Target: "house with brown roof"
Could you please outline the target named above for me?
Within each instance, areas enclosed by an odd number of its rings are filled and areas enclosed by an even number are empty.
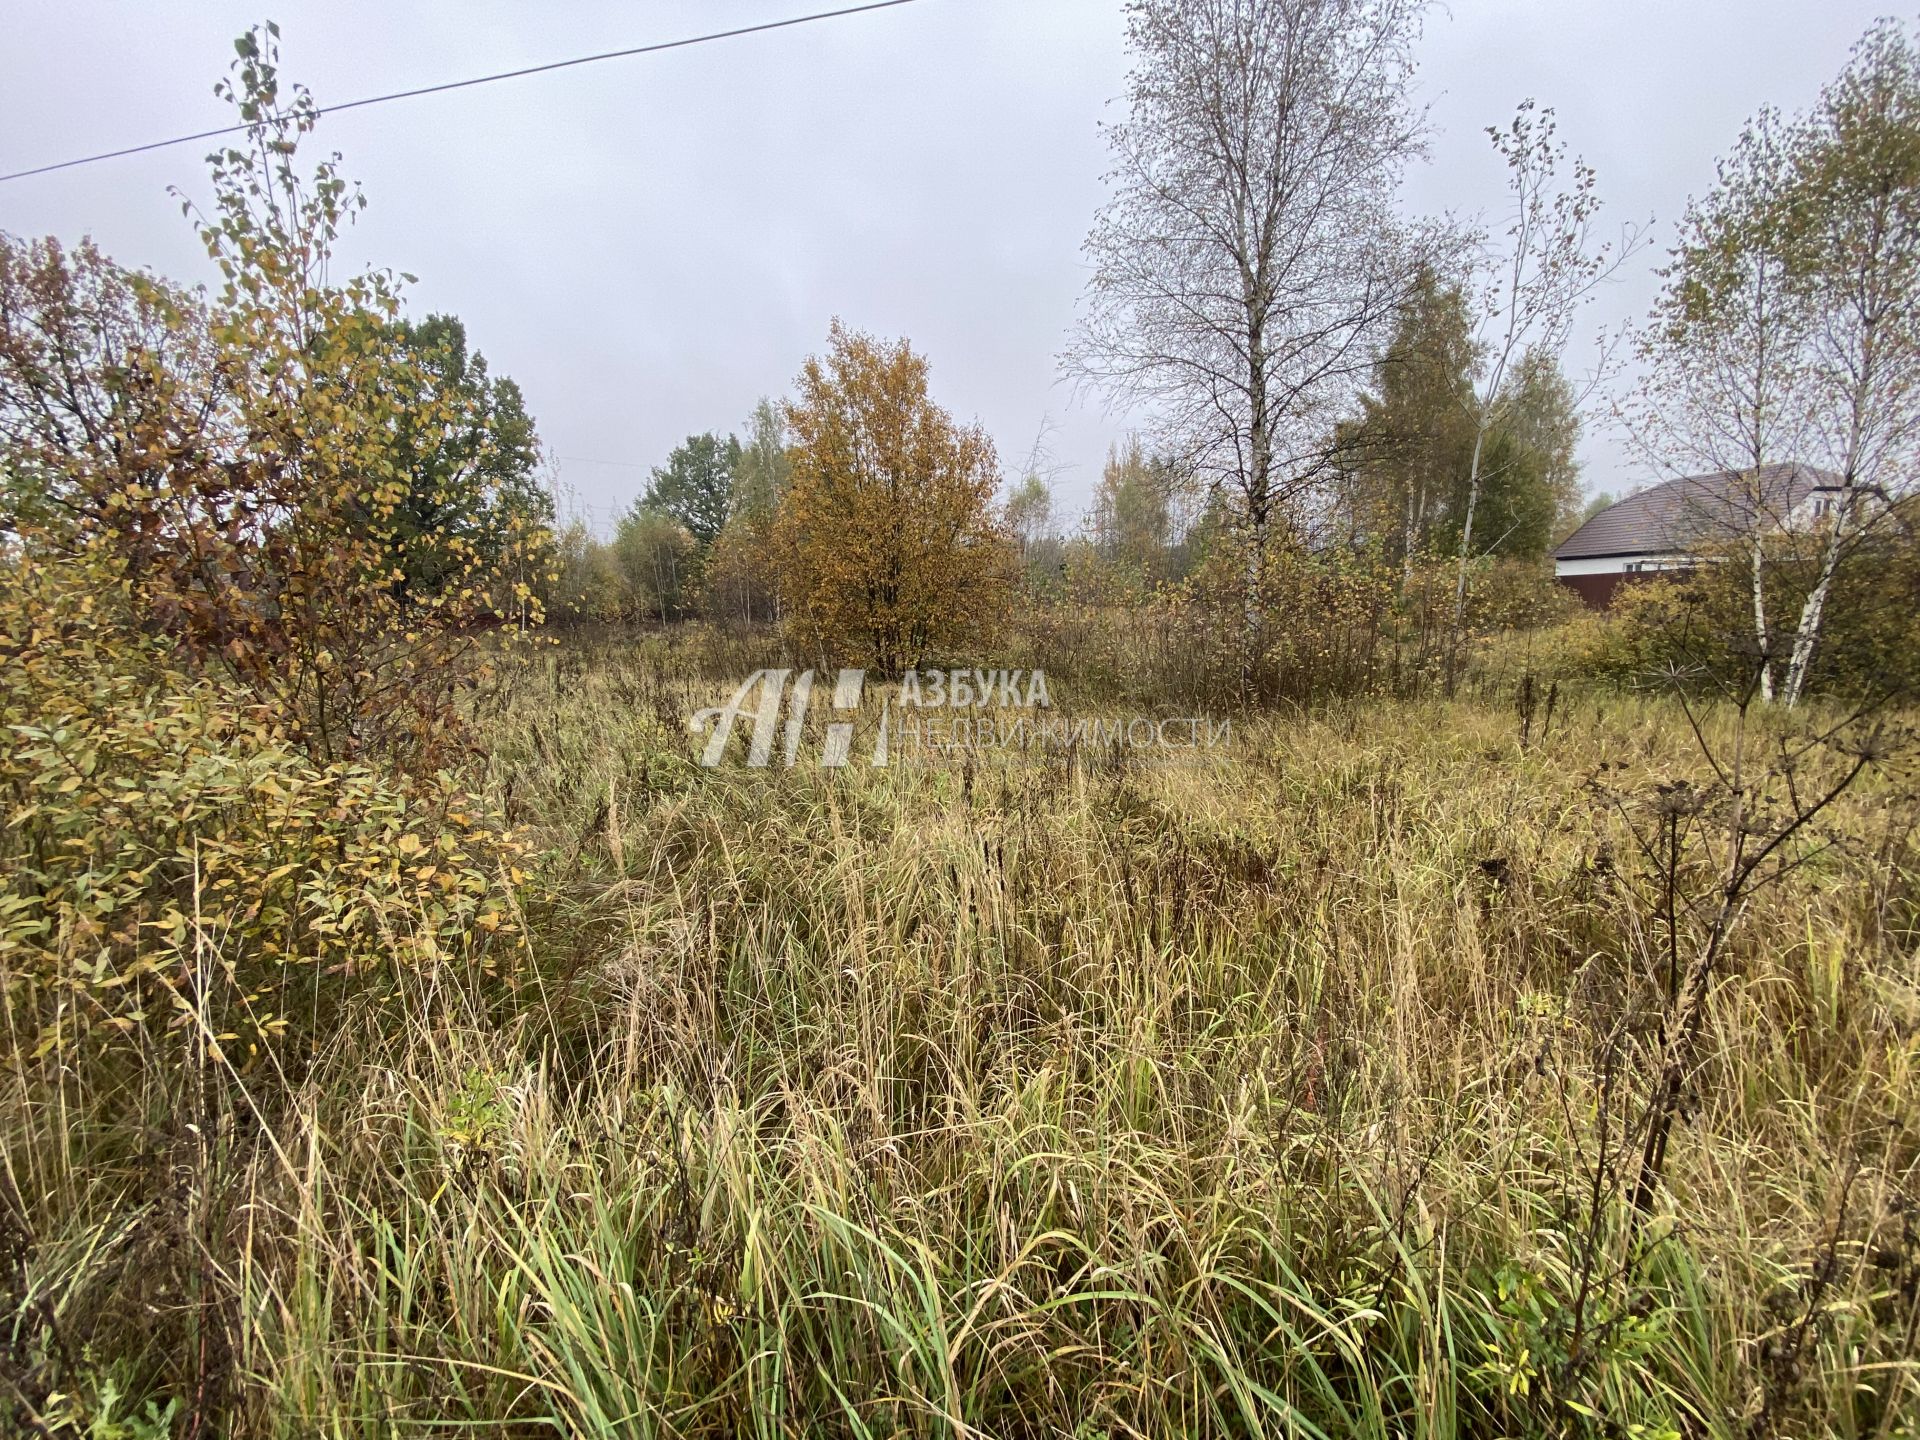
[[[1695,569],[1704,556],[1772,530],[1816,528],[1843,497],[1840,477],[1796,462],[1745,472],[1726,471],[1673,479],[1641,490],[1593,515],[1553,551],[1556,577],[1592,608],[1607,609],[1622,583]]]

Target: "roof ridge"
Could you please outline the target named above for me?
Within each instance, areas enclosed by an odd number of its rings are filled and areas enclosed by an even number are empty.
[[[1791,510],[1809,491],[1843,483],[1840,477],[1800,460],[1775,461],[1749,470],[1728,469],[1671,477],[1640,488],[1589,517],[1552,551],[1555,559],[1598,559],[1618,556],[1683,554],[1717,524],[1742,520],[1741,510]],[[1739,492],[1751,479],[1758,494]],[[1691,510],[1695,524],[1685,524]]]

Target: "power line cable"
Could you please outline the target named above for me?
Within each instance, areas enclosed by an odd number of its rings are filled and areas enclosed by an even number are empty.
[[[707,34],[595,54],[401,91],[318,108],[315,115],[328,115],[402,99],[408,99],[616,59],[666,51],[909,4],[915,0],[871,0],[867,3]],[[241,132],[251,128],[243,123],[104,152],[1,175],[1,183]]]

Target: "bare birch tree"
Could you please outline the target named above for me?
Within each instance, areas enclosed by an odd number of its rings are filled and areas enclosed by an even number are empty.
[[[1842,75],[1828,87],[1792,142],[1792,192],[1782,217],[1795,258],[1788,275],[1810,317],[1809,369],[1815,404],[1811,417],[1823,462],[1838,478],[1838,494],[1826,520],[1821,559],[1795,628],[1780,698],[1791,707],[1805,692],[1831,591],[1842,561],[1885,508],[1876,502],[1907,488],[1920,450],[1920,55],[1900,23],[1886,19],[1867,31]]]
[[[1481,307],[1476,339],[1478,352],[1472,392],[1462,396],[1474,424],[1447,659],[1448,690],[1452,689],[1465,610],[1476,511],[1481,494],[1488,437],[1507,420],[1523,358],[1531,351],[1560,361],[1580,308],[1640,245],[1637,231],[1624,231],[1618,245],[1596,239],[1598,208],[1594,171],[1557,141],[1553,112],[1523,101],[1508,128],[1489,127],[1488,134],[1506,165],[1512,205],[1503,238],[1480,246]]]
[[[1689,204],[1650,324],[1638,340],[1644,378],[1623,410],[1628,431],[1657,467],[1676,475],[1724,473],[1731,477],[1723,495],[1687,522],[1708,542],[1721,542],[1745,566],[1759,699],[1771,704],[1776,692],[1776,628],[1768,597],[1769,538],[1790,524],[1796,491],[1790,467],[1806,457],[1808,412],[1807,310],[1789,279],[1791,261],[1779,221],[1788,186],[1783,123],[1776,112],[1765,111],[1746,127],[1732,156],[1718,163],[1716,184],[1704,198]]]
[[[1347,407],[1417,267],[1393,210],[1402,168],[1421,148],[1425,119],[1408,103],[1420,0],[1131,0],[1127,29],[1134,58],[1127,117],[1104,128],[1115,160],[1113,197],[1097,219],[1084,248],[1094,267],[1076,340],[1064,359],[1068,373],[1112,396],[1149,405],[1181,466],[1230,491],[1250,549],[1250,622],[1254,619],[1261,559],[1280,506],[1331,471],[1335,418]]]

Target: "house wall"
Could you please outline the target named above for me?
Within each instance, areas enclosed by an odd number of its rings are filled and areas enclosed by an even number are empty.
[[[1618,570],[1606,573],[1562,574],[1556,576],[1558,583],[1573,591],[1589,609],[1602,610],[1610,607],[1616,590],[1627,577]]]
[[[1598,610],[1610,608],[1620,587],[1627,583],[1636,583],[1656,578],[1681,578],[1692,569],[1692,562],[1685,556],[1667,555],[1564,560],[1556,560],[1556,578],[1559,583],[1574,591],[1588,608]]]

